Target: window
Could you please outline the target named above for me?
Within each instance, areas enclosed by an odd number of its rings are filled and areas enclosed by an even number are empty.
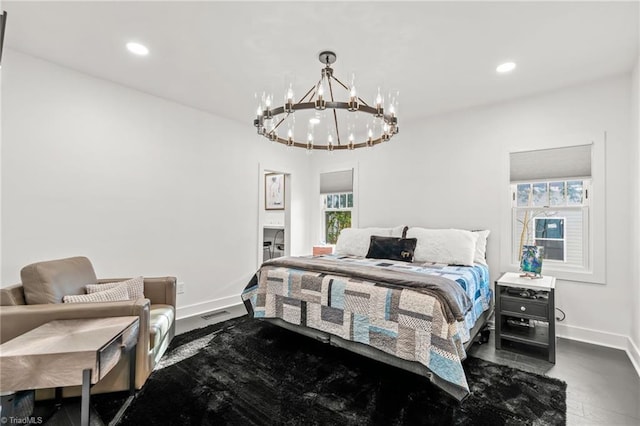
[[[324,230],[325,242],[329,244],[336,244],[339,233],[342,229],[351,227],[351,219],[353,204],[353,193],[342,193],[338,194],[327,194],[323,195],[323,206]]]
[[[523,245],[535,245],[544,248],[543,255],[544,260],[572,267],[588,268],[588,240],[589,194],[590,180],[586,179],[578,180],[573,179],[569,181],[555,181],[522,183],[512,184],[513,218],[513,263],[519,263],[519,258]]]
[[[570,271],[585,271],[590,269],[590,221],[589,217],[591,180],[591,145],[515,153],[511,154],[512,243],[511,262],[518,265],[523,245],[535,245],[543,248],[544,267]]]
[[[322,224],[323,240],[328,244],[336,244],[339,233],[342,229],[351,227],[352,223],[352,215],[354,206],[353,185],[353,170],[347,170],[320,174],[320,188],[322,212]]]

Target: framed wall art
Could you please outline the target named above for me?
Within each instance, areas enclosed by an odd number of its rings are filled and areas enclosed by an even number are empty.
[[[285,175],[278,173],[265,174],[265,210],[285,210]]]

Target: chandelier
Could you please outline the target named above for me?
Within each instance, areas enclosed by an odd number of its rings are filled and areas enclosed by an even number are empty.
[[[319,54],[319,61],[325,65],[321,72],[321,77],[317,84],[313,85],[300,100],[294,102],[294,91],[291,83],[286,91],[283,106],[273,107],[273,96],[263,94],[254,123],[258,134],[270,140],[292,147],[304,148],[308,150],[351,150],[364,147],[371,147],[391,139],[398,131],[397,109],[398,93],[387,95],[387,112],[385,110],[382,96],[379,89],[373,105],[368,104],[358,96],[353,79],[348,87],[335,76],[331,65],[338,59],[333,51],[324,51]],[[306,134],[304,141],[300,139],[300,128],[296,131],[296,117],[302,110],[308,110],[313,114],[306,124],[299,121],[298,127],[302,127]],[[337,91],[344,89],[347,93],[347,101],[337,99]],[[325,134],[319,135],[321,127]],[[325,121],[323,126],[319,126],[320,121]],[[339,123],[343,124],[342,130]]]

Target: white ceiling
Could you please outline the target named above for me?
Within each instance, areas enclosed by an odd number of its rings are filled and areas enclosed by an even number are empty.
[[[5,46],[129,87],[251,125],[257,104],[255,94],[264,90],[274,92],[276,101],[282,99],[287,78],[294,78],[297,97],[303,94],[321,75],[317,54],[326,48],[336,51],[339,59],[334,65],[335,75],[346,83],[354,72],[360,96],[370,103],[378,88],[400,90],[400,124],[433,114],[506,100],[631,71],[639,52],[639,2],[300,2],[22,2],[4,0],[2,7],[9,12]],[[136,57],[127,52],[124,43],[135,39],[151,49],[148,57]],[[509,75],[497,76],[495,66],[507,60],[517,61],[518,69]]]

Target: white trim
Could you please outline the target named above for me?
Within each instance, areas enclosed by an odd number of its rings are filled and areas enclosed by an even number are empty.
[[[628,337],[624,335],[586,328],[561,324],[556,323],[556,336],[592,344],[623,350],[627,348]]]
[[[626,349],[627,354],[629,357],[639,377],[640,375],[640,350],[630,337],[628,339],[628,345]]]
[[[621,350],[625,352],[636,371],[640,378],[640,352],[630,337],[615,333],[610,333],[598,330],[574,326],[565,325],[556,323],[556,336],[572,340]]]
[[[242,302],[240,294],[236,295],[230,296],[189,305],[185,306],[178,306],[176,310],[176,319],[180,320],[212,311],[218,310],[241,304]]]

